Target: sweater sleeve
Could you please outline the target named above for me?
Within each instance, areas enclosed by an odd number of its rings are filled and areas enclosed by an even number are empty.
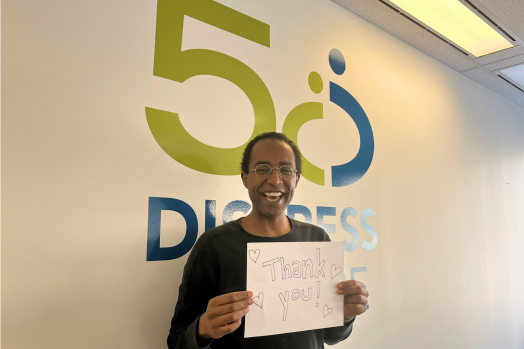
[[[353,324],[355,320],[355,317],[347,322],[345,322],[343,326],[337,327],[328,328],[324,329],[324,336],[323,340],[325,344],[332,345],[336,344],[344,340],[351,334],[353,328]]]
[[[211,343],[205,346],[199,346],[197,341],[199,316],[206,311],[209,300],[218,295],[218,289],[219,265],[215,262],[213,249],[209,248],[204,235],[197,242],[191,252],[184,270],[181,284],[179,288],[179,294],[174,315],[171,322],[171,327],[167,341],[168,349],[192,349],[209,348]]]

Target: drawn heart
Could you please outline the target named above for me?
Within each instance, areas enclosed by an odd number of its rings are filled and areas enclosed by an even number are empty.
[[[253,298],[254,300],[254,304],[255,304],[262,309],[264,296],[263,293],[259,293],[259,295]]]
[[[325,317],[331,313],[332,313],[333,309],[328,307],[328,306],[329,305],[325,304],[323,309],[324,317]]]
[[[258,258],[260,254],[260,249],[255,249],[257,250],[249,250],[249,258],[256,263]]]
[[[332,264],[330,271],[331,273],[331,277],[332,279],[337,275],[341,273],[342,269],[343,268],[339,267],[337,269],[336,265]]]

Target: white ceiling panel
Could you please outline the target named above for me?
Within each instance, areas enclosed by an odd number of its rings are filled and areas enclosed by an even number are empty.
[[[414,23],[377,0],[331,0],[362,18],[425,53],[435,58],[458,71],[470,69],[479,66],[478,64],[445,42],[431,34]]]
[[[475,61],[481,65],[485,65],[498,61],[524,54],[524,46],[518,46],[513,48],[497,52],[486,56],[480,57],[475,59]]]
[[[483,67],[485,67],[489,70],[491,71],[495,71],[510,67],[524,63],[524,54],[517,56],[513,57],[499,61],[488,64]]]
[[[509,99],[514,101],[518,104],[524,106],[524,93],[517,88],[513,86],[496,75],[485,67],[479,67],[467,71],[461,72],[466,76],[467,76],[488,88],[497,93]]]
[[[520,38],[524,39],[524,0],[475,0],[477,1],[492,13],[508,28],[516,35]]]
[[[508,78],[518,86],[515,87],[518,87],[522,89],[524,89],[524,64],[520,64],[520,65],[515,66],[501,70],[499,73]]]

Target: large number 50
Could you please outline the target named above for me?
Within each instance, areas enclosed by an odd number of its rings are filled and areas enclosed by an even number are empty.
[[[182,40],[184,15],[188,16],[265,46],[270,47],[270,27],[266,24],[223,5],[210,0],[158,0],[155,48],[154,65],[154,75],[175,81],[182,82],[197,75],[211,75],[225,79],[235,84],[247,95],[254,109],[255,125],[250,139],[261,133],[276,130],[275,108],[269,91],[260,77],[244,63],[228,55],[211,50],[197,49],[182,51]],[[220,175],[234,175],[240,173],[239,163],[245,144],[235,148],[219,148],[207,145],[192,137],[185,129],[176,113],[146,107],[146,117],[153,136],[165,152],[178,162],[197,171]]]

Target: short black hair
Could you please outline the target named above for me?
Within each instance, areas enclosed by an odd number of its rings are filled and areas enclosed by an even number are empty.
[[[269,139],[278,140],[283,142],[289,145],[293,151],[295,156],[295,163],[297,174],[301,174],[302,166],[302,156],[300,151],[294,142],[282,133],[274,132],[267,132],[258,135],[249,142],[244,150],[241,163],[241,171],[245,173],[249,173],[249,164],[253,147],[258,142],[265,139]]]

